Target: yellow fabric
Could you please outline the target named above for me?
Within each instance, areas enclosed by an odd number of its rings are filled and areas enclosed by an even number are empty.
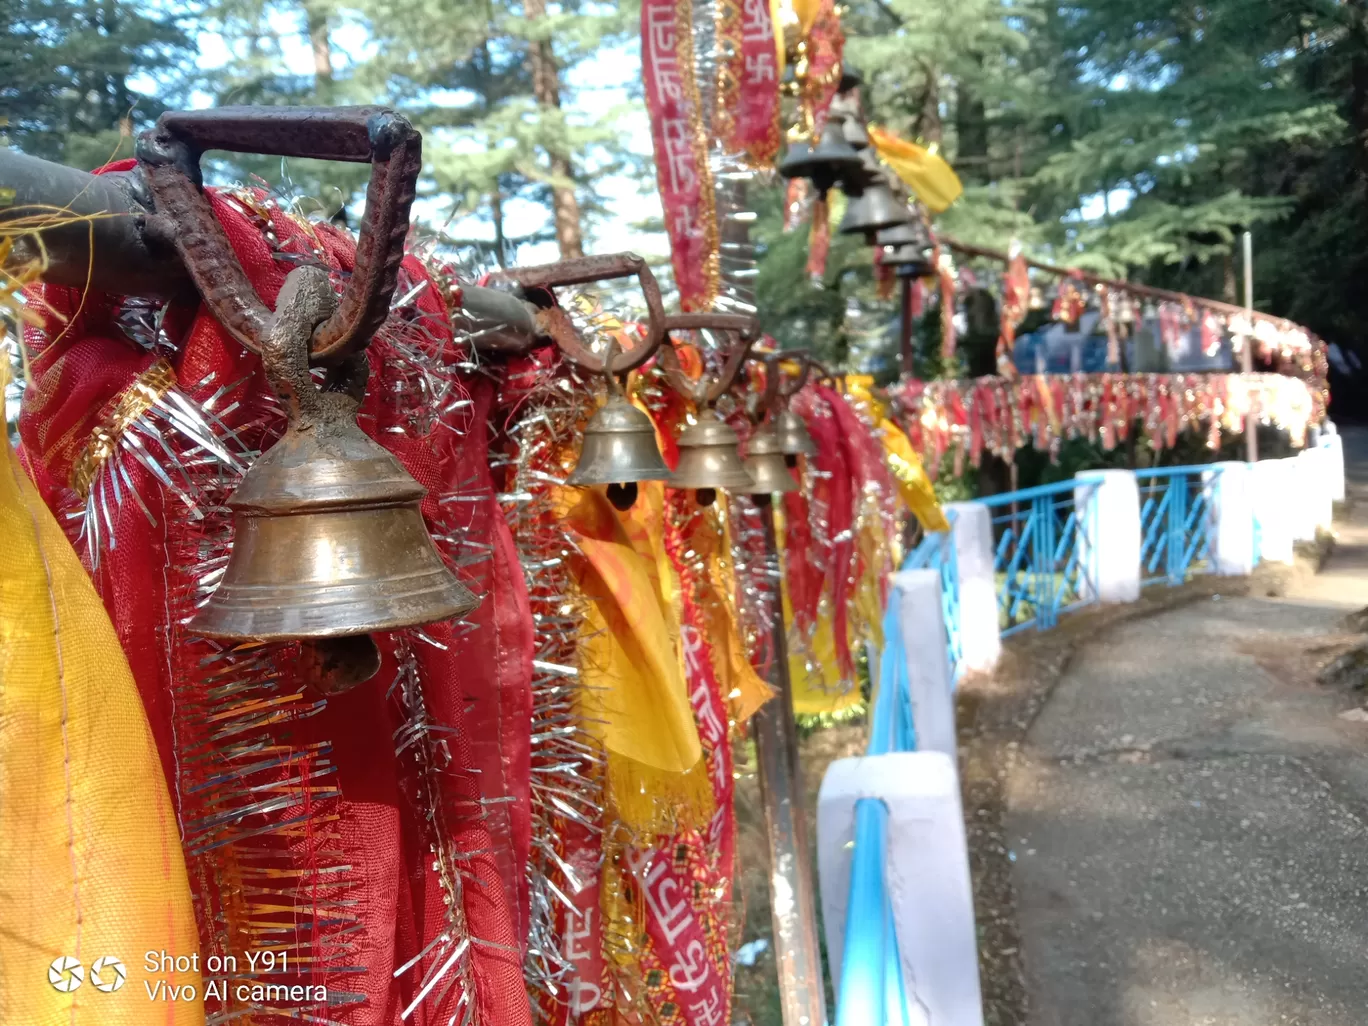
[[[869,125],[868,134],[880,157],[908,186],[927,209],[934,214],[939,214],[949,207],[963,192],[962,184],[950,165],[940,156],[923,147],[904,140],[891,132]]]
[[[807,38],[821,13],[822,7],[822,0],[792,0],[792,7],[798,19],[802,38]]]
[[[894,422],[885,420],[881,424],[881,440],[884,446],[888,464],[898,485],[902,501],[915,515],[925,530],[939,532],[950,530],[950,526],[936,497],[934,487],[908,437]]]
[[[789,664],[794,710],[796,715],[816,715],[837,713],[857,704],[861,698],[859,690],[851,681],[843,681],[837,667],[833,624],[829,601],[824,599],[819,609],[814,631],[803,643],[790,644]],[[792,609],[786,582],[783,593],[786,623],[792,623]]]
[[[774,693],[770,685],[757,674],[749,659],[734,601],[737,590],[734,572],[730,562],[720,553],[732,551],[729,534],[725,532],[720,536],[721,552],[712,553],[708,561],[708,578],[706,585],[710,594],[700,596],[713,629],[710,639],[714,655],[714,668],[721,690],[728,703],[730,717],[734,722],[745,723]]]
[[[198,952],[198,940],[177,826],[159,760],[136,686],[106,613],[74,552],[6,443],[0,445],[0,759],[0,1023],[28,1026],[193,1026],[204,1022],[200,973],[147,973],[142,962],[147,950],[188,957]],[[126,984],[111,993],[97,989],[91,975],[92,961],[114,955],[127,966]],[[79,961],[85,982],[67,994],[49,984],[49,965],[62,955]],[[171,986],[194,987],[195,998],[153,1003],[145,990],[163,980]],[[100,982],[115,978],[105,966]]]
[[[853,399],[866,405],[884,449],[886,461],[898,485],[900,498],[927,531],[948,531],[950,527],[936,497],[933,483],[928,476],[920,459],[907,436],[895,422],[888,418],[886,408],[873,393],[873,377],[864,375],[852,375],[847,377],[847,390]]]
[[[663,545],[663,484],[641,482],[637,503],[626,514],[618,514],[599,490],[566,491],[564,515],[586,559],[579,584],[588,606],[581,653],[581,708],[585,727],[607,750],[607,785],[619,818],[632,829],[665,834],[683,826],[702,826],[712,811],[711,790],[685,681],[679,637],[678,584]]]

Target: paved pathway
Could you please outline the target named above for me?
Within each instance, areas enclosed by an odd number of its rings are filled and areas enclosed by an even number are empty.
[[[1312,678],[1325,646],[1345,639],[1344,614],[1368,605],[1368,435],[1354,435],[1351,487],[1359,493],[1355,519],[1339,528],[1339,545],[1321,577],[1300,582],[1281,599],[1217,597],[1113,628],[1081,648],[1032,727],[1007,783],[1007,817],[1033,1026],[1357,1026],[1368,1023],[1368,725],[1339,718],[1366,696],[1327,689]]]

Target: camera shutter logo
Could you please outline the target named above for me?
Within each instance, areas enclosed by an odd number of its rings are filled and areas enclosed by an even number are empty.
[[[114,956],[104,956],[96,959],[92,964],[90,971],[90,981],[97,990],[107,993],[119,990],[125,983],[127,974],[125,966],[120,959]]]
[[[71,956],[60,956],[49,965],[48,978],[51,985],[57,992],[68,993],[75,991],[84,982],[84,971],[79,961]]]

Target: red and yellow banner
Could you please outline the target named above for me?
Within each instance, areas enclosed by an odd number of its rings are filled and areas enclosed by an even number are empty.
[[[751,165],[760,168],[771,166],[780,148],[779,107],[780,52],[777,46],[773,13],[769,0],[722,0],[719,5],[718,38],[722,54],[716,110],[717,133],[724,151],[743,155]]]
[[[671,247],[673,268],[683,311],[709,309],[719,286],[719,256],[713,178],[707,159],[707,142],[695,72],[691,21],[692,7],[689,0],[643,0],[641,15],[643,77],[657,167],[657,178]]]

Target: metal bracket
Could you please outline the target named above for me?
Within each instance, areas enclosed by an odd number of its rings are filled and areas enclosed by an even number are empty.
[[[547,311],[559,311],[550,292],[553,287],[588,283],[636,276],[639,282],[648,312],[646,337],[641,345],[622,350],[612,361],[612,372],[621,374],[640,366],[655,354],[663,338],[665,317],[659,286],[646,261],[632,252],[578,258],[545,265],[514,268],[491,275],[491,283],[506,282],[520,286],[528,300]],[[539,321],[544,331],[551,336],[569,360],[590,371],[602,371],[605,367],[605,359],[586,346],[560,311],[561,324],[553,315]]]
[[[317,364],[335,364],[362,350],[389,314],[421,164],[421,136],[403,116],[386,107],[228,107],[194,112],[169,112],[139,138],[136,151],[157,206],[157,217],[170,220],[176,248],[210,311],[244,345],[256,352],[274,317],[250,283],[202,191],[200,155],[211,149],[372,164],[365,211],[358,237],[354,268],[336,312],[314,331],[310,359]]]

